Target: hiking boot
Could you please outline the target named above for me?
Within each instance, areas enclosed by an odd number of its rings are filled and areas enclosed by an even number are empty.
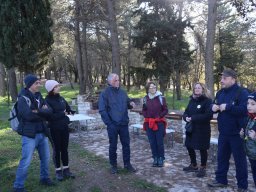
[[[200,167],[199,171],[196,173],[196,176],[202,178],[200,177],[204,177],[206,174],[206,167]]]
[[[57,170],[56,173],[56,178],[58,181],[62,181],[64,179],[63,176],[62,170]]]
[[[188,172],[197,172],[198,171],[198,167],[191,164],[187,167],[185,167],[184,166],[183,171]]]
[[[159,157],[158,160],[158,167],[163,167],[164,163],[164,159],[161,157]]]
[[[153,165],[151,166],[156,167],[158,166],[158,158],[156,157],[154,157]]]
[[[47,186],[53,186],[56,184],[49,178],[45,178],[40,180],[40,184]]]
[[[63,177],[66,178],[70,178],[74,179],[75,177],[75,176],[72,172],[71,173],[69,168],[65,168],[64,170],[63,168]]]
[[[117,174],[118,170],[117,171],[117,166],[112,166],[110,169],[111,174]]]
[[[130,163],[129,165],[125,165],[124,168],[129,172],[136,172],[136,170]]]
[[[13,188],[13,192],[25,192],[27,191],[23,188]]]
[[[237,192],[247,192],[248,190],[247,189],[239,188],[238,188]]]
[[[215,180],[213,181],[212,181],[207,184],[209,188],[210,187],[225,187],[228,185],[224,184],[223,184]]]

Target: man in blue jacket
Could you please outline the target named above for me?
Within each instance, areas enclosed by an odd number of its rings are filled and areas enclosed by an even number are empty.
[[[119,75],[113,73],[108,76],[107,80],[109,85],[100,95],[99,102],[99,112],[103,121],[107,125],[107,129],[109,140],[109,159],[111,167],[111,173],[116,175],[117,171],[117,152],[116,154],[117,149],[118,135],[119,135],[122,146],[123,158],[124,168],[130,172],[134,172],[136,171],[133,167],[130,162],[130,140],[128,127],[129,119],[128,114],[128,110],[135,106],[134,102],[130,102],[130,100],[126,92],[120,88],[120,84]]]
[[[219,133],[218,144],[217,167],[215,180],[207,184],[210,187],[223,187],[227,186],[228,182],[227,177],[227,173],[229,169],[229,161],[232,153],[235,162],[237,183],[238,187],[238,191],[242,192],[247,190],[248,186],[248,180],[247,162],[246,157],[243,146],[243,142],[240,137],[239,132],[241,128],[245,126],[247,111],[247,100],[248,92],[244,89],[238,86],[236,82],[237,76],[236,72],[230,69],[225,69],[221,74],[221,83],[222,89],[217,92],[215,102],[212,106],[212,111],[218,114],[218,127]]]
[[[21,91],[18,98],[18,104],[17,106],[19,119],[20,121],[18,129],[18,133],[22,136],[22,157],[19,163],[16,173],[16,178],[13,186],[15,192],[25,192],[24,185],[27,176],[27,172],[33,156],[34,150],[37,149],[39,154],[40,162],[40,183],[47,186],[50,186],[54,184],[49,177],[49,165],[50,155],[48,141],[46,135],[48,134],[45,119],[51,114],[51,110],[47,106],[43,99],[41,94],[39,91],[41,84],[40,80],[34,75],[29,75],[25,76],[24,82],[26,87],[23,89]],[[31,100],[28,104],[27,99]]]

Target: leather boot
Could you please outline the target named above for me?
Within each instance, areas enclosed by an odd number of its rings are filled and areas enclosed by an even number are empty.
[[[75,177],[75,176],[72,172],[71,173],[69,168],[65,168],[64,170],[63,168],[63,174],[64,178],[70,178],[74,179]]]
[[[152,166],[155,167],[159,166],[158,165],[158,158],[156,157],[154,157],[153,164]]]
[[[164,161],[162,157],[159,157],[158,160],[158,167],[163,167],[164,163]]]

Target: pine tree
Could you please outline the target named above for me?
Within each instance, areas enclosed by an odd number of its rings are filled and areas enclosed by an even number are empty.
[[[48,56],[51,50],[51,46],[53,42],[53,37],[50,28],[52,25],[52,21],[50,17],[51,10],[49,0],[0,0],[0,60],[7,68],[16,67],[21,71],[28,72],[34,72],[41,67],[46,64]]]

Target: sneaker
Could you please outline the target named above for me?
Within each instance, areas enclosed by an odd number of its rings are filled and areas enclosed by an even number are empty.
[[[136,169],[130,164],[123,167],[129,172],[136,172]]]
[[[238,188],[237,192],[247,192],[248,190],[247,189],[239,188]]]
[[[56,184],[49,178],[44,178],[46,179],[42,179],[40,180],[40,184],[47,186],[53,186]]]
[[[213,181],[208,183],[207,185],[210,187],[225,187],[228,185],[220,183],[219,182],[215,180]]]
[[[154,157],[153,165],[151,166],[156,167],[158,166],[158,158],[156,157]]]
[[[184,166],[183,171],[188,172],[197,172],[198,171],[198,167],[191,164],[187,167],[185,167]]]
[[[196,173],[196,176],[202,178],[200,177],[204,177],[206,174],[206,168],[204,167],[200,167],[199,171]]]
[[[25,192],[27,191],[23,188],[13,188],[13,192]]]
[[[57,170],[56,173],[56,178],[58,181],[62,181],[64,178],[63,179],[63,174],[62,170]]]
[[[117,171],[117,166],[112,166],[110,169],[111,174],[117,174],[118,170]]]
[[[74,179],[75,177],[75,176],[72,172],[71,173],[69,168],[65,168],[64,170],[63,168],[63,177],[69,179],[67,178],[71,178]]]
[[[164,163],[164,161],[162,157],[159,157],[158,160],[158,167],[163,167]]]

